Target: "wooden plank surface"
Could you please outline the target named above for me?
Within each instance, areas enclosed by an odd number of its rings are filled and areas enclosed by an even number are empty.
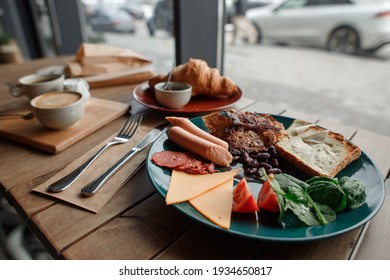
[[[100,228],[78,242],[75,246],[71,246],[62,253],[65,258],[70,259],[150,259],[175,240],[189,228],[192,222],[184,216],[179,214],[175,209],[166,206],[162,198],[159,195],[155,194],[142,203],[136,206],[116,219]],[[97,244],[100,249],[96,250]]]
[[[386,193],[385,200],[380,210],[374,218],[367,225],[365,229],[365,234],[359,240],[359,246],[354,253],[353,258],[357,260],[390,260],[390,242],[388,242],[390,239],[390,196],[389,194],[390,182],[389,178],[386,182]]]
[[[1,191],[15,207],[39,238],[50,250],[54,257],[70,259],[347,259],[352,257],[363,259],[389,258],[389,244],[381,244],[389,239],[390,226],[386,219],[389,212],[390,203],[387,197],[381,210],[368,226],[359,228],[334,238],[312,242],[288,243],[264,242],[228,234],[196,222],[173,208],[166,206],[161,196],[156,193],[149,180],[145,168],[141,168],[107,205],[97,215],[44,196],[31,195],[31,189],[45,181],[72,161],[84,154],[92,147],[98,145],[122,126],[122,118],[106,126],[59,154],[49,156],[42,152],[2,139],[0,141]],[[370,132],[359,130],[340,124],[330,122],[267,104],[243,98],[233,108],[292,117],[317,123],[350,139],[364,150],[377,164],[383,175],[387,176],[390,169],[390,138]],[[64,57],[57,60],[38,60],[28,64],[15,67],[0,77],[0,96],[4,106],[19,106],[27,101],[10,97],[8,90],[9,82],[17,81],[17,77],[34,72],[38,69],[54,63],[59,64],[69,61],[72,57]],[[91,92],[93,96],[134,105],[135,110],[145,112],[150,122],[156,124],[164,119],[164,114],[149,111],[133,102],[132,92],[134,85],[123,85],[114,87],[95,89]],[[0,65],[0,71],[8,68]],[[143,160],[133,163],[138,166]]]
[[[54,205],[35,214],[31,219],[33,223],[33,231],[44,239],[47,244],[54,248],[55,255],[59,253],[71,244],[81,239],[116,217],[130,208],[142,201],[155,192],[151,186],[138,187],[143,184],[144,177],[138,173],[131,182],[126,184],[105,206],[102,210],[95,214],[85,210],[59,202]],[[146,156],[146,150],[139,155],[139,160]],[[90,251],[96,251],[95,246],[91,246]],[[139,161],[135,161],[134,164],[139,164]],[[143,168],[141,172],[145,172]]]
[[[11,157],[13,152],[16,150],[21,153],[19,154],[12,161],[2,165],[3,170],[2,174],[1,183],[7,191],[13,187],[35,178],[42,176],[46,174],[60,169],[89,150],[93,146],[102,142],[107,136],[112,134],[120,128],[123,124],[124,117],[111,123],[93,134],[83,139],[70,149],[55,155],[51,155],[44,152],[23,147],[19,149],[9,149],[10,146],[21,146],[17,143],[12,143],[8,141],[0,140],[2,144],[1,149],[7,157]],[[30,151],[30,152],[23,151],[24,148]]]
[[[358,130],[352,139],[354,143],[360,147],[376,164],[381,172],[383,177],[386,178],[388,177],[390,168],[390,138],[376,133],[363,130]]]
[[[134,189],[139,190],[136,186],[143,185],[142,181],[148,181],[147,176],[136,175],[136,178],[126,185],[98,214],[92,214],[76,208],[67,205],[61,202],[55,203],[49,202],[43,207],[34,205],[34,209],[30,208],[30,213],[36,213],[31,217],[33,230],[47,245],[52,247],[52,252],[55,256],[63,251],[70,252],[73,250],[77,250],[78,246],[74,248],[70,245],[81,240],[86,236],[98,229],[107,223],[111,220],[117,221],[116,217],[122,212],[131,207],[131,203],[136,204],[145,199],[151,194],[147,187],[142,188],[142,195],[134,195]],[[244,98],[234,106],[239,109],[254,103],[249,99]],[[156,120],[149,120],[156,123],[165,116],[150,111],[145,113]],[[68,218],[59,218],[63,212],[69,213]],[[86,241],[96,242],[93,238],[86,238]],[[12,188],[11,191],[16,196],[16,188]],[[146,150],[139,157],[146,157]],[[136,165],[140,163],[136,161],[132,161]],[[26,198],[32,196],[25,193]],[[24,201],[19,196],[18,201]],[[82,254],[88,254],[83,249]],[[97,254],[92,251],[91,254]],[[37,207],[41,207],[40,211]],[[69,251],[65,249],[69,247]],[[126,173],[126,170],[121,171]]]
[[[124,103],[116,102],[94,97],[92,97],[87,100],[85,107],[85,112],[81,120],[71,127],[64,130],[54,130],[46,128],[40,124],[38,120],[34,118],[27,120],[20,118],[16,118],[5,119],[0,122],[0,136],[4,137],[41,150],[54,154],[61,152],[70,146],[96,131],[107,124],[127,113],[129,109],[129,105]]]

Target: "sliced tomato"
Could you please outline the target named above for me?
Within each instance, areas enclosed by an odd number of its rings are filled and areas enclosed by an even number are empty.
[[[258,207],[261,209],[267,210],[267,211],[275,213],[279,213],[280,211],[277,194],[276,193],[272,188],[269,183],[268,181],[265,181],[259,193],[257,203]],[[272,180],[271,176],[268,180]]]
[[[257,205],[256,201],[249,188],[247,182],[245,178],[242,178],[234,190],[233,195],[233,212],[245,213],[249,213],[258,211],[259,209]]]

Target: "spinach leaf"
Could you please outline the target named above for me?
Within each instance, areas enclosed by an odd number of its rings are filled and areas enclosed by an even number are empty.
[[[326,222],[327,223],[329,223],[335,221],[336,217],[336,213],[329,207],[328,206],[316,203],[316,206],[320,211],[322,215]]]
[[[323,225],[327,224],[328,221],[327,220],[321,211],[323,209],[327,210],[326,211],[326,215],[330,215],[329,214],[334,211],[332,210],[328,207],[327,206],[315,203],[307,192],[306,190],[305,192],[307,195],[308,200],[309,204],[313,209],[319,220]]]
[[[322,224],[323,225],[327,223],[327,216],[335,216],[333,210],[328,207],[318,207],[318,204],[315,203],[307,191],[308,184],[288,174],[283,173],[275,175],[275,179],[279,182],[280,186],[284,193],[279,195],[282,195],[286,201],[286,208],[292,210],[295,215],[302,221],[307,224],[312,225]],[[321,209],[326,209],[326,218],[321,211]]]
[[[279,213],[278,222],[280,223],[282,220],[285,213],[285,202],[283,198],[283,197],[285,194],[283,190],[281,189],[279,184],[277,180],[270,180],[264,168],[261,169],[263,169],[262,171],[264,175],[266,180],[264,181],[267,181],[272,189],[274,190],[277,196],[279,209]]]
[[[344,192],[346,195],[346,203],[348,208],[353,209],[360,207],[360,206],[366,202],[366,196],[365,187],[360,181],[349,178],[351,177],[344,176],[339,180],[341,188]]]
[[[314,177],[305,182],[310,184],[307,190],[308,194],[310,195],[314,202],[321,204],[326,205],[335,211],[341,211],[345,209],[346,205],[346,196],[344,192],[341,188],[339,184],[337,179],[331,179],[323,177]]]
[[[293,201],[287,200],[286,202],[287,208],[291,210],[302,222],[309,226],[318,226],[326,224],[332,222],[336,219],[336,215],[334,211],[325,205],[315,204],[315,208],[297,203]]]
[[[281,177],[282,177],[282,176],[286,178],[286,180],[288,180],[292,183],[294,183],[303,189],[307,189],[309,186],[310,185],[305,182],[295,177],[285,173],[281,173],[283,174],[276,174]]]
[[[300,204],[290,200],[286,200],[286,204],[287,208],[291,210],[302,222],[309,226],[318,226],[322,225],[318,219],[314,212],[312,212],[310,207],[305,205]]]
[[[339,180],[316,176],[306,181],[302,181],[288,174],[283,173],[274,175],[274,180],[269,180],[268,176],[265,175],[271,186],[277,194],[279,203],[280,213],[279,219],[281,220],[285,211],[290,210],[305,224],[311,226],[323,225],[335,221],[337,211],[341,211],[347,208],[353,209],[362,205],[366,200],[365,186],[357,180],[354,180],[346,176]],[[263,174],[266,174],[265,170],[262,170]]]
[[[307,204],[307,197],[304,192],[304,190],[301,186],[301,185],[297,183],[297,179],[287,174],[283,173],[279,174],[277,174],[274,176],[285,193],[285,198],[289,200],[291,200],[297,203]]]

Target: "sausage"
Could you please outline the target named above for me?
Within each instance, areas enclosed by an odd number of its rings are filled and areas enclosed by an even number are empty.
[[[221,146],[227,150],[228,150],[229,146],[227,142],[221,139],[210,134],[198,127],[188,119],[183,117],[176,117],[170,116],[172,117],[166,117],[167,120],[174,126],[178,126],[187,131],[199,137],[214,143]]]
[[[216,164],[222,166],[229,166],[233,159],[233,158],[229,151],[221,146],[209,141],[192,134],[189,132],[178,126],[174,126],[169,129],[168,133],[168,137],[175,143],[183,148],[192,152],[202,157],[207,159]]]

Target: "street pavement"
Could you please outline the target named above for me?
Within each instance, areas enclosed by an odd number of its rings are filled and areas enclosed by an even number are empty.
[[[296,46],[256,45],[251,45],[238,42],[233,46],[229,41],[229,34],[227,34],[225,48],[224,73],[240,86],[245,96],[251,98],[302,113],[390,136],[390,84],[389,80],[390,66],[390,46],[382,49],[374,55],[350,55],[331,53],[323,49]],[[158,73],[167,73],[171,67],[174,56],[174,40],[164,32],[157,33],[155,37],[150,37],[141,24],[136,34],[132,36],[110,33],[105,35],[106,43],[131,49],[151,58]]]
[[[267,45],[258,46],[227,46],[225,61],[225,74],[237,82],[246,96],[285,108],[337,122],[390,136],[390,82],[389,78],[390,68],[390,48],[384,49],[374,56],[335,54],[322,49]]]

